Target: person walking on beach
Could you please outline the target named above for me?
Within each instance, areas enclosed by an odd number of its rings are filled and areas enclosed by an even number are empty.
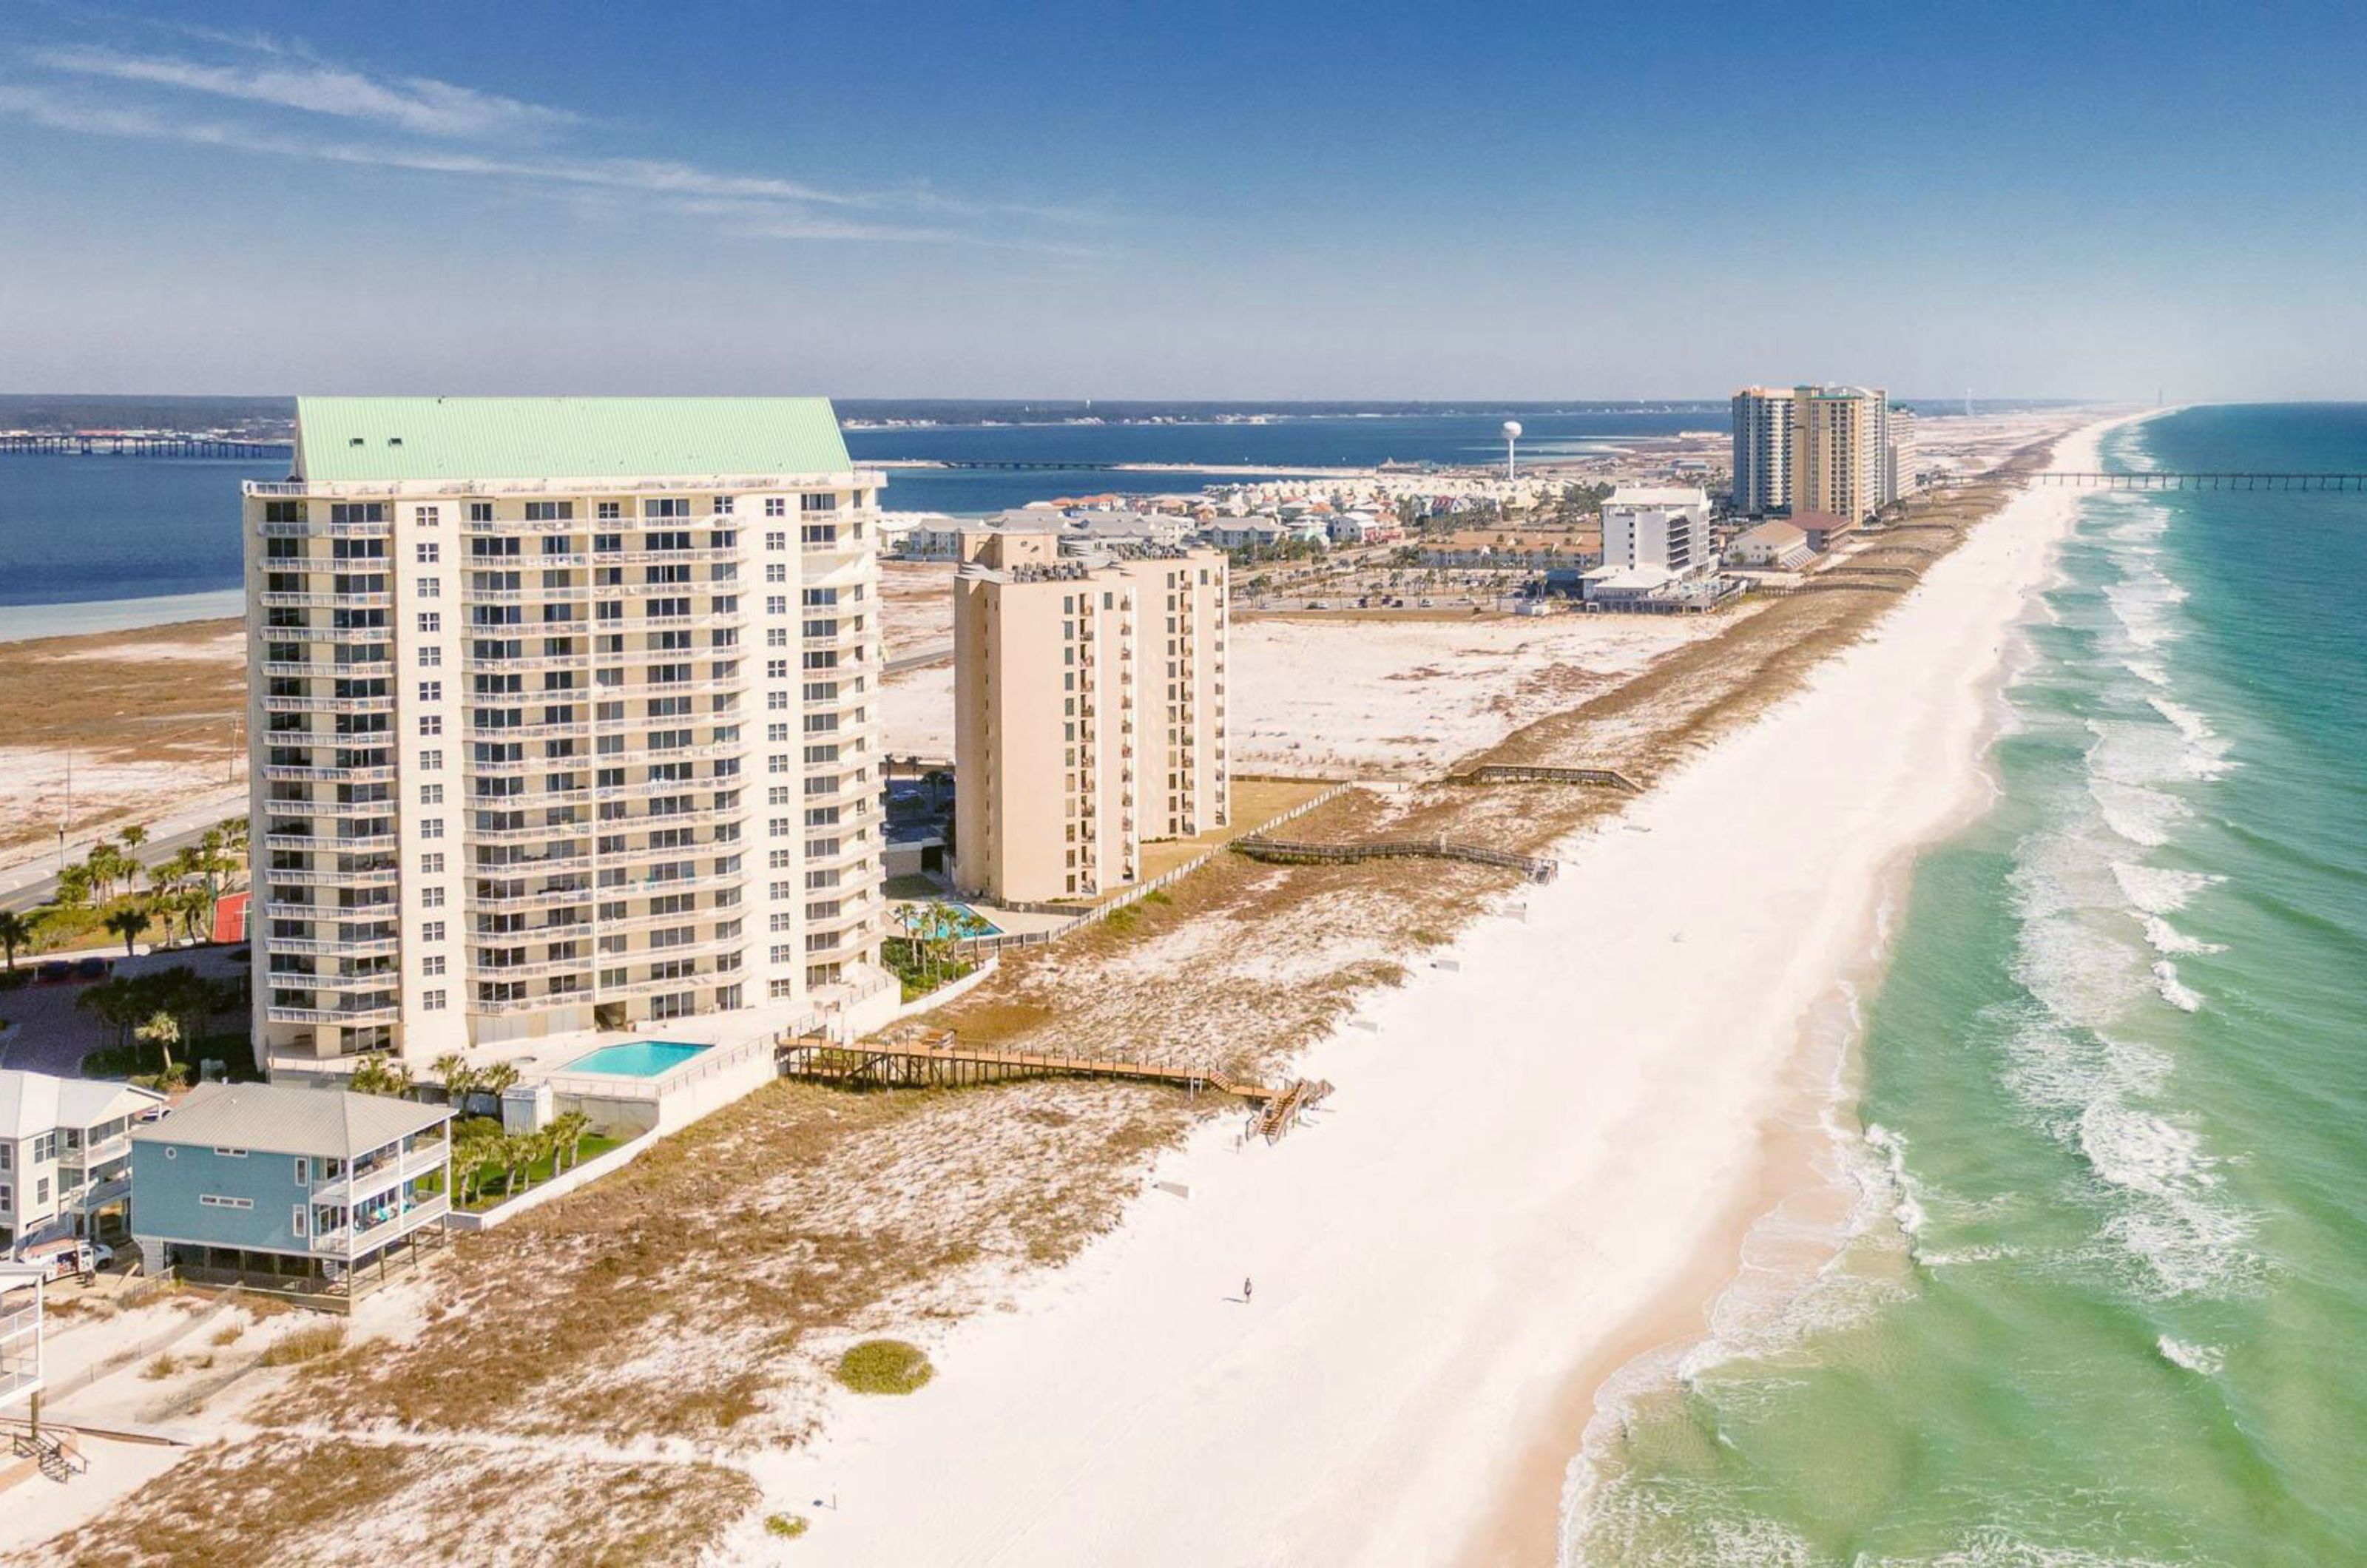
[[[1252,1299],[1252,1283],[1250,1278],[1245,1276],[1242,1292],[1242,1298],[1244,1304],[1248,1304]]]

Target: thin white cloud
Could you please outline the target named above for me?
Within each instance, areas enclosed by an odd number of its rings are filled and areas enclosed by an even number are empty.
[[[842,213],[870,206],[874,198],[841,194],[769,177],[724,175],[673,162],[631,159],[497,158],[455,150],[402,147],[289,137],[231,121],[171,118],[141,107],[98,104],[41,88],[0,84],[0,115],[59,130],[132,139],[169,141],[250,152],[430,173],[508,178],[561,188],[583,188],[665,199],[666,210],[726,220],[731,232],[769,239],[994,243],[1001,242],[950,231],[815,214],[804,209],[819,206]]]
[[[413,133],[456,140],[502,139],[546,134],[578,122],[579,117],[569,111],[475,90],[430,78],[379,79],[348,68],[298,60],[278,60],[269,63],[224,65],[167,56],[128,53],[91,47],[33,50],[29,57],[35,64],[57,73],[166,87],[240,101],[385,124]]]

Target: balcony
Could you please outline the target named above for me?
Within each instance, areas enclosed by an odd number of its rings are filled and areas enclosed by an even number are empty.
[[[596,898],[595,890],[586,886],[579,888],[561,888],[510,895],[480,895],[471,890],[465,897],[465,906],[472,910],[504,911],[524,911],[590,904]]]
[[[596,960],[589,951],[569,959],[544,959],[512,964],[491,964],[471,961],[469,971],[470,980],[485,982],[519,981],[589,972]],[[533,933],[508,933],[502,937],[479,940],[510,940]],[[579,940],[571,936],[561,940]]]
[[[347,1026],[398,1022],[400,1016],[400,1008],[390,1001],[383,1005],[338,1009],[268,1007],[266,1017],[267,1022],[303,1025],[335,1025]]]
[[[441,1193],[390,1213],[383,1219],[318,1234],[311,1238],[311,1248],[315,1253],[349,1256],[384,1245],[444,1218],[449,1212],[448,1199]]]
[[[391,678],[395,667],[391,660],[345,662],[282,661],[266,660],[261,666],[263,675],[275,678],[344,679]]]
[[[278,797],[267,798],[264,807],[267,817],[335,818],[393,816],[398,809],[396,801],[391,796],[385,799],[368,801],[310,800]]]
[[[264,609],[323,609],[388,607],[391,603],[391,591],[381,590],[373,592],[262,592],[258,597]],[[381,631],[377,635],[382,639],[385,634]]]
[[[359,1161],[349,1174],[311,1189],[311,1201],[316,1204],[348,1207],[400,1183],[443,1169],[449,1145],[440,1138],[373,1163]]]
[[[467,670],[508,672],[588,669],[594,661],[590,653],[563,655],[523,654],[517,656],[481,657],[463,649],[462,664]]]
[[[273,831],[263,836],[264,848],[285,852],[323,853],[356,853],[391,851],[398,847],[400,838],[394,833],[345,836],[314,835]]]
[[[399,937],[393,936],[351,940],[334,938],[288,938],[272,935],[261,939],[269,953],[297,956],[385,956],[396,954],[400,948]],[[319,911],[304,907],[305,914],[291,917],[300,919],[318,915]],[[272,906],[275,909],[294,907]]]
[[[394,782],[396,771],[392,765],[366,768],[345,768],[266,764],[261,772],[267,782],[348,784]]]
[[[346,871],[267,867],[255,874],[257,879],[269,884],[284,886],[344,887],[393,886],[399,881],[399,868],[390,865],[363,870]]]

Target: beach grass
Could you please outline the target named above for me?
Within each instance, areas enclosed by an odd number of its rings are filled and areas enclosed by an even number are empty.
[[[891,1339],[873,1339],[853,1346],[839,1358],[834,1372],[840,1383],[855,1393],[878,1395],[901,1395],[915,1393],[931,1380],[935,1371],[923,1351],[908,1342]]]

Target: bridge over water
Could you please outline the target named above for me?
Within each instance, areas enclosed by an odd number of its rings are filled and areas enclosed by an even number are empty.
[[[2056,471],[2033,475],[2033,481],[2041,486],[2141,491],[2212,490],[2294,491],[2367,491],[2367,472],[2231,471],[2160,471],[2121,473]]]
[[[187,434],[86,431],[41,433],[18,432],[0,434],[0,452],[75,456],[188,457],[255,458],[292,457],[292,444]]]

